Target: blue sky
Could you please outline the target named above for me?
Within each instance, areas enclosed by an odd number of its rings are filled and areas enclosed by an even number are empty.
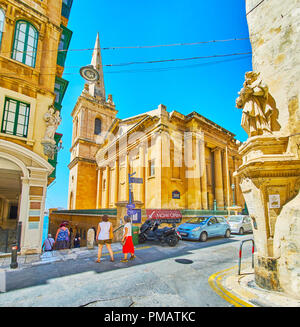
[[[73,33],[69,49],[88,49],[94,47],[97,31],[100,35],[101,48],[110,47],[143,46],[222,40],[249,37],[245,11],[245,1],[235,0],[222,1],[218,0],[203,1],[195,0],[154,0],[150,1],[142,0],[74,0],[68,27]],[[238,56],[159,63],[130,65],[121,67],[104,67],[104,75],[106,94],[112,94],[118,113],[117,118],[124,118],[157,108],[158,104],[164,104],[168,111],[176,110],[186,115],[195,111],[234,133],[241,142],[248,137],[240,125],[242,111],[235,108],[235,100],[244,80],[245,71],[252,70],[251,55]],[[79,68],[91,63],[92,50],[68,52],[63,78],[70,82],[63,101],[62,122],[57,131],[63,134],[63,143],[64,149],[59,152],[56,179],[47,191],[46,208],[67,207],[69,171],[67,167],[70,161],[70,152],[72,133],[72,123],[71,112],[84,86],[84,81],[79,74]],[[136,61],[149,61],[251,52],[251,42],[247,39],[228,42],[216,42],[197,45],[134,49],[102,50],[102,65],[125,63]]]

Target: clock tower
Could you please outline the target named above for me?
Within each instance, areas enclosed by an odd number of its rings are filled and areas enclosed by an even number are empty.
[[[73,121],[73,130],[71,151],[71,159],[68,167],[70,171],[69,182],[68,209],[96,209],[97,180],[97,165],[95,159],[95,155],[106,134],[116,117],[117,111],[111,97],[113,96],[109,95],[106,101],[104,82],[99,34],[97,36],[92,58],[91,65],[81,69],[81,73],[87,82],[71,114]],[[96,78],[96,83],[92,81]]]

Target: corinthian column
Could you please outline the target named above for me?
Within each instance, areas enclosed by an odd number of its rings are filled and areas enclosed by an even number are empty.
[[[139,177],[144,179],[142,184],[140,184],[140,200],[143,204],[145,208],[145,149],[144,144],[141,144],[139,154]]]
[[[214,166],[215,172],[215,196],[217,204],[217,208],[219,209],[223,209],[224,207],[224,201],[223,196],[224,198],[223,189],[223,183],[222,170],[221,151],[219,148],[216,148],[214,152],[214,158],[215,164],[214,162],[215,168]]]
[[[103,182],[102,177],[102,172],[101,168],[98,168],[98,173],[97,190],[97,197],[96,202],[97,200],[96,207],[97,209],[101,208],[102,202],[102,186]]]
[[[125,201],[129,201],[129,178],[130,168],[129,155],[130,154],[126,153],[125,160],[125,171],[126,169],[125,176],[126,174],[125,179],[125,192],[126,196]]]
[[[119,160],[120,159],[116,158],[115,163],[115,178],[114,182],[115,180],[114,187],[114,205],[115,203],[115,206],[118,201],[118,197],[119,181]]]
[[[106,167],[106,181],[105,198],[105,208],[109,208],[109,197],[110,181],[110,177],[109,179],[110,175],[109,166],[108,164]]]
[[[201,188],[201,195],[202,205],[202,209],[206,210],[208,209],[207,194],[207,174],[206,169],[205,150],[205,143],[203,138],[200,142],[200,168]]]

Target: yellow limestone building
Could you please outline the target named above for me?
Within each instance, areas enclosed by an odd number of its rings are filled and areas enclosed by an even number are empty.
[[[194,111],[186,116],[176,111],[168,112],[164,104],[155,109],[123,120],[117,118],[117,111],[110,94],[106,100],[101,58],[99,36],[98,34],[91,64],[99,72],[100,80],[95,84],[86,84],[72,112],[73,124],[73,134],[71,151],[68,208],[72,210],[85,209],[116,208],[118,203],[126,203],[129,199],[129,174],[135,173],[134,177],[143,178],[143,184],[132,184],[134,200],[141,208],[166,209],[223,210],[232,205],[240,206],[240,212],[245,205],[237,181],[232,175],[239,165],[238,142],[232,133]]]
[[[62,135],[55,132],[61,120],[60,114],[62,101],[68,82],[62,78],[66,56],[72,32],[67,29],[68,20],[73,0],[9,0],[5,1],[1,0],[0,5],[0,252],[10,252],[10,245],[16,241],[22,253],[39,253],[41,248],[45,202],[47,187],[55,178],[58,144]]]

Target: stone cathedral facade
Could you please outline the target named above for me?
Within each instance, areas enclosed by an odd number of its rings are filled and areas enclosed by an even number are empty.
[[[152,110],[122,120],[117,117],[118,112],[110,94],[106,99],[101,58],[99,37],[98,35],[91,64],[96,68],[100,76],[99,83],[92,85],[86,84],[72,112],[73,124],[73,133],[71,151],[69,186],[68,209],[91,209],[116,208],[117,203],[129,201],[129,174],[135,173],[134,177],[143,178],[143,184],[132,184],[134,201],[142,208],[157,208],[211,210],[225,210],[233,205],[239,206],[241,211],[245,204],[239,186],[238,178],[233,177],[233,173],[241,163],[238,151],[239,142],[234,138],[234,134],[196,112],[185,115],[174,110],[170,112],[162,103]]]

